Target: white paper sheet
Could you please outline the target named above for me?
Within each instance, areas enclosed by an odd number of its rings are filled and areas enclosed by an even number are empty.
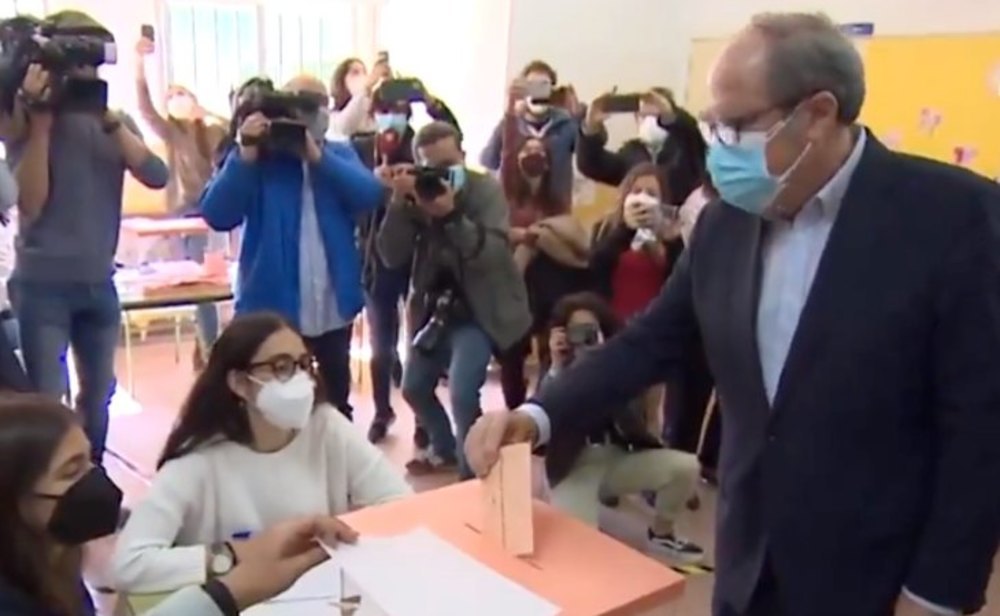
[[[338,565],[332,561],[327,561],[315,567],[302,576],[290,589],[270,601],[274,603],[296,601],[325,600],[329,602],[339,600],[340,594],[340,578]]]
[[[543,598],[478,562],[425,528],[419,528],[408,533],[391,537],[361,537],[356,545],[340,545],[330,553],[333,559],[362,591],[364,596],[375,602],[390,616],[512,616],[555,616],[560,609]]]

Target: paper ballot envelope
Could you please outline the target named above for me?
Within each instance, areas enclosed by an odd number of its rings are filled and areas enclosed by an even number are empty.
[[[340,609],[336,616],[390,616],[385,610],[380,607],[370,595],[363,590],[347,571],[340,569],[340,580],[341,600],[335,605]]]
[[[495,540],[510,554],[518,556],[532,555],[534,548],[531,464],[531,447],[526,442],[507,446],[501,449],[499,461],[487,477],[483,480],[484,490],[484,518],[483,531],[486,536]]]

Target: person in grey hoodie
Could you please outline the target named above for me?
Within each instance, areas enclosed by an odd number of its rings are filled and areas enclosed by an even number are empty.
[[[518,128],[523,137],[541,139],[552,157],[549,162],[553,188],[560,197],[570,202],[573,190],[573,160],[576,144],[576,136],[580,128],[580,118],[557,104],[557,73],[550,65],[540,60],[531,61],[521,72],[517,80],[526,83],[530,95],[517,106]],[[504,123],[501,119],[481,155],[480,163],[489,170],[499,172],[502,160],[503,132]]]
[[[377,237],[377,249],[387,268],[413,262],[409,321],[417,332],[403,371],[402,393],[430,437],[432,453],[428,459],[416,459],[406,466],[414,474],[431,472],[458,462],[460,477],[471,478],[471,472],[464,462],[447,415],[435,393],[440,376],[447,371],[452,412],[458,438],[462,440],[480,414],[480,392],[493,351],[505,351],[524,338],[532,322],[523,279],[514,261],[508,239],[508,206],[499,182],[490,176],[466,170],[459,131],[446,122],[434,122],[420,129],[414,140],[419,167],[404,165],[376,170],[393,192]]]
[[[47,103],[52,91],[49,73],[39,64],[30,65],[13,105],[2,114],[3,136],[20,191],[18,206],[20,223],[16,267],[8,285],[12,304],[20,324],[21,344],[28,376],[34,389],[63,398],[68,393],[63,361],[68,347],[73,347],[80,384],[76,404],[92,446],[92,461],[101,465],[108,427],[108,406],[115,387],[114,360],[120,325],[120,306],[113,280],[114,264],[122,211],[124,175],[126,170],[147,187],[158,189],[167,185],[167,166],[147,148],[132,118],[112,110],[100,114],[54,111]],[[80,79],[98,79],[95,67],[76,67],[71,74]]]

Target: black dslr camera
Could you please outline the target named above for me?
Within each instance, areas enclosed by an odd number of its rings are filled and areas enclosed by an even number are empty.
[[[414,349],[426,355],[433,353],[440,345],[444,337],[447,328],[452,318],[456,304],[454,291],[446,290],[434,297],[430,319],[415,335],[413,341]]]
[[[108,87],[106,82],[96,77],[73,75],[74,69],[113,64],[117,61],[117,49],[113,35],[105,28],[85,14],[77,11],[61,11],[42,20],[28,16],[18,16],[0,22],[0,106],[8,113],[13,110],[14,102],[29,65],[38,63],[50,74],[49,95],[44,101],[24,101],[30,106],[58,111],[69,111],[103,113],[107,108]]]
[[[308,126],[307,119],[318,112],[322,103],[321,96],[308,93],[295,93],[281,92],[261,86],[244,92],[239,110],[236,115],[241,123],[247,117],[255,113],[260,113],[270,121],[267,132],[259,138],[242,140],[241,144],[257,146],[269,152],[280,152],[301,155],[306,143]]]
[[[450,169],[425,166],[419,166],[414,169],[415,178],[414,189],[416,196],[423,201],[432,201],[445,193],[446,187],[452,183],[452,175]]]

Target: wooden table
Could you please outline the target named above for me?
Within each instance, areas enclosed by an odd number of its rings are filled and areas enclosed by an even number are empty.
[[[535,552],[531,558],[512,557],[481,534],[483,508],[482,487],[477,479],[414,495],[407,499],[350,513],[341,518],[362,534],[385,535],[402,533],[421,526],[426,527],[473,558],[562,608],[561,616],[634,616],[661,609],[682,594],[685,578],[661,563],[576,520],[539,501],[534,502]],[[442,580],[442,589],[445,593],[448,585]]]

